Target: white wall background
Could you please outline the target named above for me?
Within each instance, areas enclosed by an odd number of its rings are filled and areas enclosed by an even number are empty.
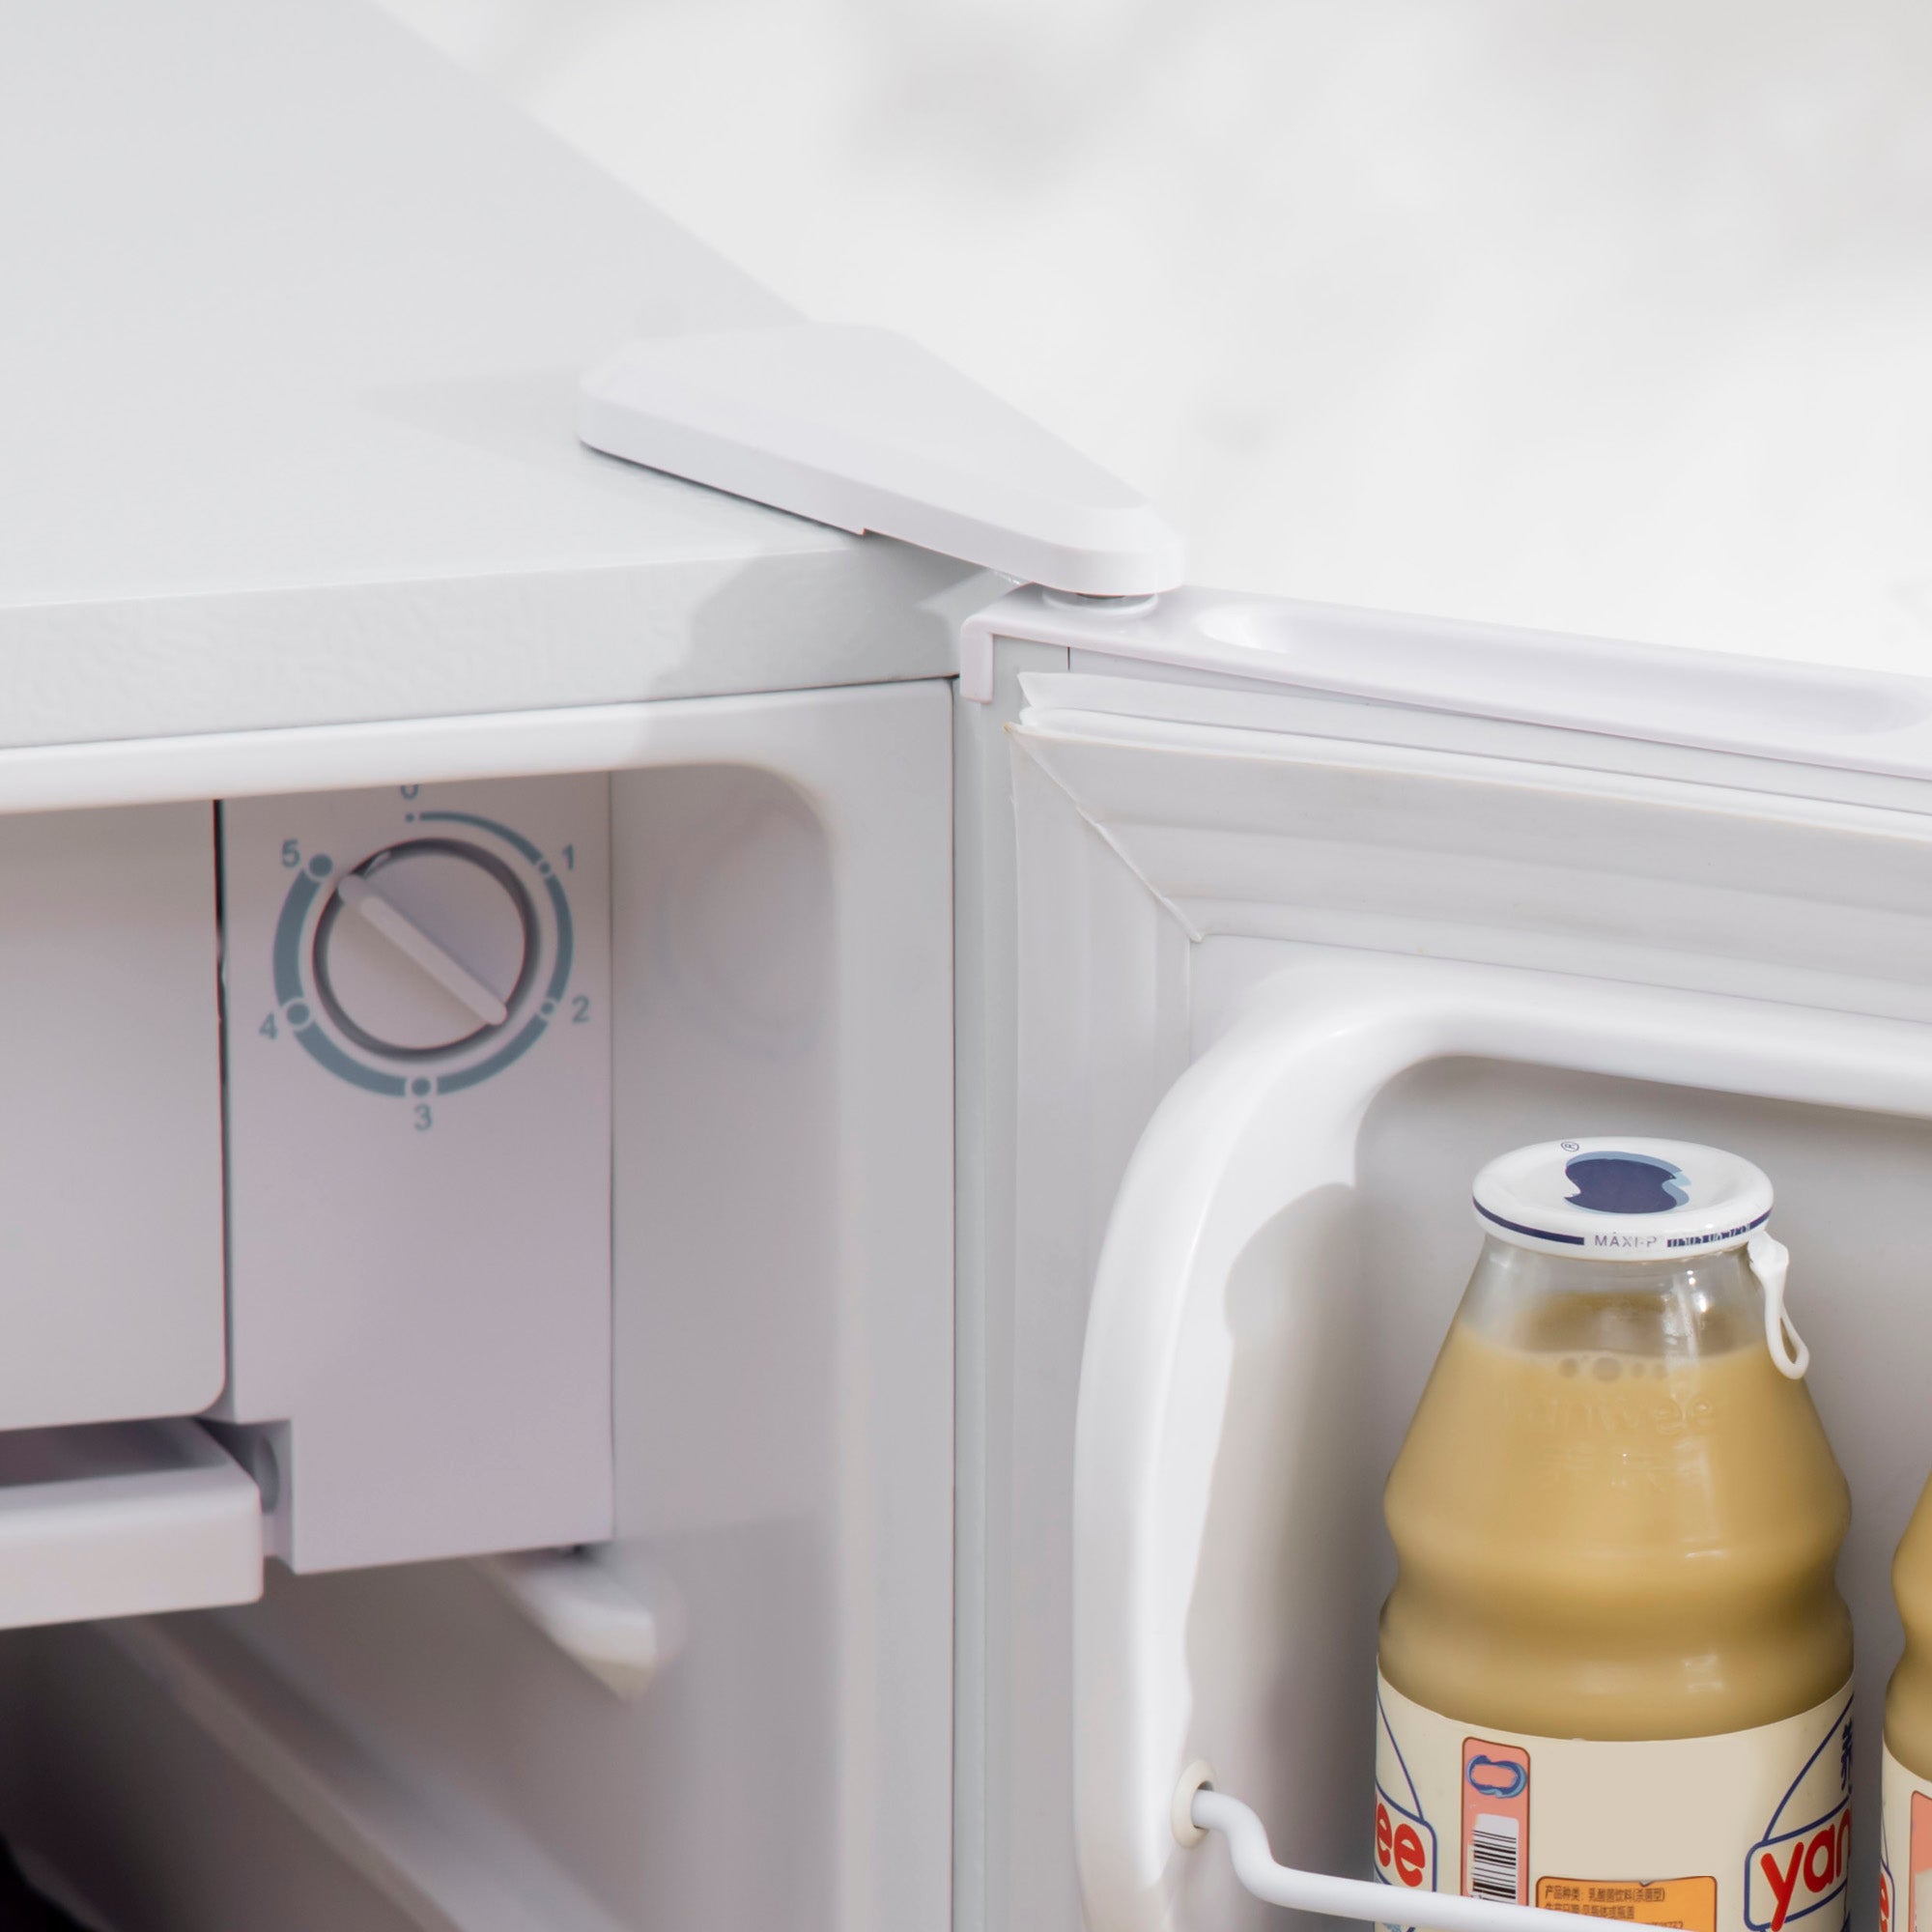
[[[1795,656],[1932,669],[1932,22],[1921,0],[390,0],[391,10],[809,312],[904,327],[1149,491],[1189,531],[1201,582]]]

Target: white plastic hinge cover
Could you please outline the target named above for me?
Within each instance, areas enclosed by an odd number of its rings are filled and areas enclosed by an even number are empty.
[[[580,394],[579,436],[597,450],[854,532],[876,532],[1060,591],[1100,596],[1139,596],[1175,588],[1185,574],[1182,540],[1143,497],[907,337],[870,327],[801,322],[631,342],[582,379]]]

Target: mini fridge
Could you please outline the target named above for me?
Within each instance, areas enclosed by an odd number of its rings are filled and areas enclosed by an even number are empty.
[[[0,1827],[33,1880],[99,1932],[601,1932],[685,1927],[880,1932],[1246,1932],[1277,1918],[1176,1808],[1193,1766],[1255,1807],[1284,1863],[1350,1878],[1370,1873],[1376,1610],[1392,1576],[1378,1495],[1474,1251],[1467,1178],[1500,1149],[1581,1130],[1716,1141],[1773,1174],[1815,1397],[1858,1504],[1841,1574],[1859,1634],[1860,1918],[1871,1915],[1879,1696],[1897,1649],[1887,1564],[1932,1458],[1922,1396],[1932,1327],[1918,1236],[1932,1144],[1932,681],[1843,649],[1713,652],[1215,592],[1188,584],[1179,541],[1139,497],[896,337],[812,324],[355,3],[87,0],[6,16],[0,471]]]

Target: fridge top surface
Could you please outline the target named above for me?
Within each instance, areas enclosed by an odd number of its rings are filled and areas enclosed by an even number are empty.
[[[9,264],[9,299],[0,306],[0,704],[14,744],[851,681],[950,668],[951,637],[910,635],[904,612],[964,569],[861,548],[845,534],[592,454],[572,429],[580,371],[630,335],[782,321],[791,311],[764,289],[356,0],[203,0],[165,9],[86,0],[73,7],[10,10],[0,79],[0,257]],[[781,636],[762,615],[804,604],[809,617]]]

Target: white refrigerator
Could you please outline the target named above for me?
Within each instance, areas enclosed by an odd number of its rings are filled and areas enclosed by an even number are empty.
[[[1932,1142],[1932,684],[1905,672],[1685,650],[1222,594],[1186,585],[1179,541],[1135,495],[895,338],[815,327],[356,5],[83,2],[6,13],[0,77],[0,1827],[34,1882],[100,1932],[595,1932],[697,1926],[834,1932],[1232,1932],[1276,1919],[1175,1807],[1192,1766],[1256,1809],[1287,1864],[1368,1876],[1376,1611],[1392,1573],[1378,1492],[1462,1286],[1468,1176],[1499,1149],[1581,1129],[1713,1140],[1771,1172],[1817,1401],[1858,1505],[1841,1573],[1859,1642],[1859,1917],[1873,1909],[1878,1699],[1898,1645],[1886,1571],[1932,1456],[1923,1400],[1932,1321],[1917,1236]]]

